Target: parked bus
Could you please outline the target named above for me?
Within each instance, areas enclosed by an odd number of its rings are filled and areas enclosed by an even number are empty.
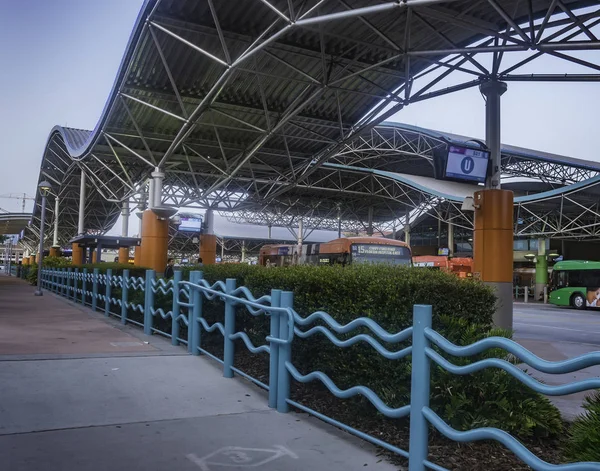
[[[463,257],[433,256],[416,256],[412,258],[414,267],[423,267],[440,270],[446,272],[453,273],[462,278],[472,277],[473,258]]]
[[[391,239],[372,237],[352,237],[337,239],[324,243],[297,245],[266,245],[261,248],[259,256],[259,265],[266,266],[286,266],[299,264],[326,265],[361,263],[384,263],[396,265],[411,265],[411,252],[409,247],[406,243]]]
[[[551,279],[549,302],[555,305],[562,306],[569,306],[579,309],[584,309],[588,307],[600,308],[600,262],[588,261],[563,261],[555,263]]]

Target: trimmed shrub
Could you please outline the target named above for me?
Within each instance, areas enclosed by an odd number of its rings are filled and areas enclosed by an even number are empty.
[[[239,286],[244,285],[257,297],[269,293],[272,288],[294,291],[294,308],[303,317],[320,310],[327,312],[343,325],[358,317],[369,317],[390,333],[398,332],[412,325],[412,309],[414,304],[429,304],[433,306],[433,327],[453,343],[466,345],[491,335],[510,337],[510,333],[493,329],[492,318],[495,308],[496,299],[492,291],[480,282],[462,279],[438,271],[375,265],[364,265],[323,267],[301,266],[266,269],[262,267],[242,265],[214,265],[199,268],[210,283],[235,277]],[[524,438],[554,436],[562,430],[561,414],[547,399],[531,390],[502,370],[489,369],[467,376],[452,375],[441,368],[432,366],[431,407],[454,427],[462,430],[486,426],[498,427]],[[372,388],[389,406],[398,407],[410,402],[410,358],[397,361],[386,360],[364,342],[345,349],[338,348],[320,333],[307,339],[295,338],[293,345],[293,363],[302,373],[318,370],[330,376],[339,387],[344,389],[359,384]],[[236,328],[247,332],[255,345],[263,343],[268,331],[268,319],[264,316],[254,317],[238,306]],[[220,301],[205,302],[204,315],[209,323],[223,320],[223,306]],[[509,358],[506,352],[495,349],[474,358],[448,358],[455,364],[464,365],[483,358]],[[222,339],[221,335],[203,333],[204,347],[217,354],[221,351]],[[356,399],[357,411],[373,410],[365,400]],[[371,333],[365,329],[337,337],[343,340],[359,333]],[[406,345],[384,345],[391,350],[398,350]]]
[[[42,265],[45,268],[66,268],[71,267],[70,260],[63,257],[52,257],[48,256],[43,258]],[[29,270],[28,269],[27,280],[33,285],[37,285],[37,280],[38,264],[34,263],[28,266]]]
[[[578,417],[572,424],[568,432],[568,437],[565,449],[565,455],[571,461],[583,461],[600,462],[600,390],[586,397],[583,407],[587,411]]]

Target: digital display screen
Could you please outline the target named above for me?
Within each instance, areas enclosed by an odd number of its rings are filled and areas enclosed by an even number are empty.
[[[181,220],[179,227],[179,231],[190,232],[201,232],[202,224],[202,218],[200,217],[192,218],[194,217],[181,217],[180,222]]]
[[[445,173],[446,178],[457,179],[484,183],[486,179],[490,152],[458,146],[450,145],[448,151]]]
[[[410,264],[411,262],[410,249],[401,246],[366,244],[353,244],[351,249],[352,251],[352,261],[359,263],[379,263],[402,264]]]

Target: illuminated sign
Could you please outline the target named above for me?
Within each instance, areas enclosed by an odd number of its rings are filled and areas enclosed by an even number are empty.
[[[357,244],[352,246],[352,251],[353,255],[364,256],[402,256],[404,253],[404,247],[385,245],[363,244]]]
[[[448,150],[448,154],[446,164],[445,174],[446,178],[465,180],[484,183],[486,179],[490,152],[469,148],[449,145]]]
[[[201,232],[202,224],[202,217],[181,217],[181,221],[178,230],[184,232]]]

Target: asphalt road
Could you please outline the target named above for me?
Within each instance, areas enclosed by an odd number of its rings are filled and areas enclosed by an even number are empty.
[[[550,305],[514,303],[514,317],[513,322],[515,339],[528,339],[552,342],[565,342],[597,346],[600,351],[600,310],[588,310],[582,311]]]

